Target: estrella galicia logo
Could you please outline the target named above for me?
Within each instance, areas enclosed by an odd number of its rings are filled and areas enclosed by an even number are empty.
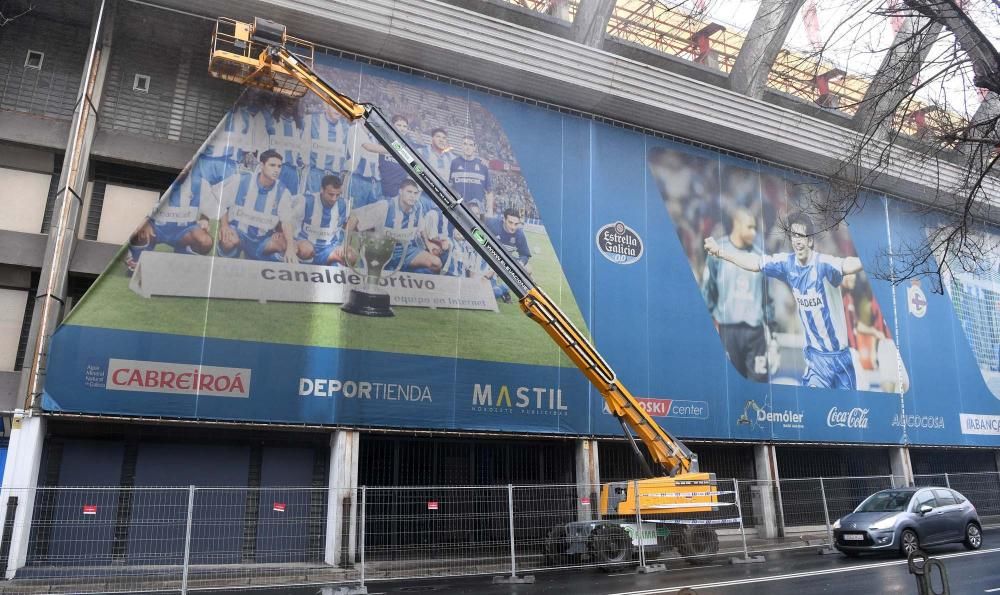
[[[609,260],[618,264],[631,264],[637,262],[642,257],[643,249],[642,241],[637,233],[622,222],[617,222],[606,225],[599,230],[596,237],[596,244],[602,254]]]

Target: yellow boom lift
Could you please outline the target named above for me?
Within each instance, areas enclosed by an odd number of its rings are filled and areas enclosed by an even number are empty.
[[[574,522],[553,528],[545,550],[551,559],[568,560],[577,555],[589,554],[602,564],[629,562],[638,539],[644,539],[644,545],[674,547],[697,563],[718,550],[716,533],[703,525],[666,524],[670,529],[658,531],[657,543],[645,543],[650,529],[633,524],[637,507],[642,516],[683,515],[717,510],[719,505],[715,474],[699,472],[697,456],[679,440],[655,422],[619,380],[610,366],[541,288],[536,285],[518,260],[510,256],[478,218],[392,126],[376,105],[358,103],[335,89],[312,69],[313,44],[287,35],[285,26],[259,17],[252,24],[221,18],[217,21],[209,69],[212,76],[292,97],[300,97],[310,90],[352,122],[360,120],[375,139],[393,156],[512,291],[526,315],[544,329],[601,394],[612,414],[618,419],[648,477],[634,482],[611,482],[601,486],[598,511],[599,520]],[[636,436],[645,445],[659,473],[650,468],[635,441]]]

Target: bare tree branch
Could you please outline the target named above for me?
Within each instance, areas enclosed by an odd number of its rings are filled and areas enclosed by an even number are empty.
[[[0,2],[0,27],[4,27],[13,21],[34,10],[34,3],[10,2]]]

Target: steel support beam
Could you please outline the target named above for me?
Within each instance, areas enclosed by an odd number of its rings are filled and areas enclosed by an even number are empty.
[[[806,0],[763,0],[742,46],[729,77],[731,90],[758,99],[763,97],[769,75],[776,58],[781,49],[798,12]]]
[[[924,17],[912,16],[905,18],[890,48],[866,92],[854,117],[855,126],[862,134],[883,140],[890,138],[894,120],[893,115],[904,98],[911,93],[911,84],[918,74],[932,46],[941,33],[942,25]]]
[[[24,392],[24,410],[30,414],[38,409],[47,373],[47,360],[51,337],[62,316],[69,268],[76,242],[90,159],[90,151],[96,131],[98,110],[110,55],[115,0],[102,0],[97,5],[90,43],[82,75],[80,88],[66,146],[64,164],[60,176],[33,315],[28,343],[31,347],[31,362]]]
[[[616,4],[615,0],[581,0],[578,6],[571,29],[572,40],[590,47],[601,49],[610,18]]]
[[[976,159],[983,167],[987,164],[993,153],[1000,145],[1000,95],[993,93],[989,93],[972,117],[966,135],[970,140],[959,145],[959,149],[962,153]],[[973,171],[980,171],[976,167]]]

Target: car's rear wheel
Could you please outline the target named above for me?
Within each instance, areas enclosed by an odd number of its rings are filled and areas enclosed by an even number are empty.
[[[971,522],[966,525],[964,544],[967,550],[978,550],[982,545],[982,533],[980,527],[975,523]]]
[[[916,533],[910,529],[904,529],[900,536],[900,552],[904,557],[908,557],[915,551],[919,550],[919,539]]]

